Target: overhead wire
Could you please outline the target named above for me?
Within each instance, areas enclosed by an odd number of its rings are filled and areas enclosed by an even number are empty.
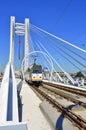
[[[56,22],[53,26],[51,30],[53,31],[55,29],[57,25],[61,20],[64,15],[71,4],[73,0],[69,0],[66,5],[63,9],[58,18],[56,21]]]

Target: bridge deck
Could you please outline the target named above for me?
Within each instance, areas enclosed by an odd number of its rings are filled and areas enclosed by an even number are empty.
[[[27,122],[28,128],[30,130],[51,130],[50,126],[42,113],[39,107],[39,105],[41,102],[41,101],[34,93],[28,85],[24,82],[22,85],[22,88],[21,93],[23,106],[22,113],[22,120],[23,122]]]
[[[48,121],[50,122],[50,123],[55,121],[55,124],[57,119],[58,121],[61,113],[58,112],[50,107],[48,103],[48,107],[46,103],[44,105],[44,101],[42,102],[36,95],[30,87],[24,82],[23,81],[21,92],[20,96],[21,94],[22,98],[23,107],[22,112],[22,121],[27,123],[28,127],[29,130],[53,130],[54,128],[55,127],[51,128],[53,126],[49,124]],[[69,130],[70,127],[70,130],[78,130],[78,128],[73,125],[72,124],[71,122],[66,119],[64,119],[64,122],[62,126],[64,126],[63,130]],[[46,114],[47,112],[49,118],[47,118],[49,120],[46,120],[46,118],[45,112],[42,111],[46,111]],[[46,110],[40,111],[43,109],[40,109],[39,105],[41,104],[41,108],[42,106],[44,110],[45,109]],[[59,124],[59,127],[61,127],[61,124]],[[53,121],[50,121],[51,120]]]
[[[54,112],[56,111],[50,107],[48,103],[48,105],[44,102],[41,101],[32,90],[29,85],[28,85],[23,81],[22,83],[20,79],[17,79],[16,81],[18,90],[21,89],[20,96],[21,94],[22,104],[23,104],[22,107],[21,115],[22,119],[22,122],[26,122],[28,126],[28,130],[54,130],[51,127],[51,126],[45,117],[45,116],[42,112],[39,106],[41,104],[42,109],[44,109],[49,116],[48,117],[52,120],[56,119],[57,121],[58,126],[59,124],[59,128],[61,128],[63,125],[63,130],[69,130],[70,127],[70,130],[78,130],[78,128],[76,127],[66,119],[64,119],[64,122],[62,118],[62,122],[60,121],[61,117],[61,113],[57,112],[58,111]],[[86,115],[86,111],[84,111],[80,109],[78,110],[77,108],[77,114],[81,114],[82,116]],[[76,109],[72,110],[75,111],[76,111]],[[22,90],[21,88],[22,86]],[[62,101],[64,101],[63,99]]]

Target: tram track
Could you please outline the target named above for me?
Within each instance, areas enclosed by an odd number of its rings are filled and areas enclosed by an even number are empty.
[[[86,108],[86,103],[83,102],[79,100],[72,97],[71,95],[63,93],[63,92],[56,90],[52,88],[47,87],[43,85],[40,87],[42,87],[47,90],[48,90],[53,93],[55,93],[55,94],[60,96],[70,101],[72,101],[72,102],[77,104],[85,108]]]
[[[65,107],[65,106],[61,104],[57,101],[54,99],[49,95],[40,89],[35,87],[33,88],[35,89],[37,93],[41,94],[41,96],[42,96],[48,101],[57,109],[63,114],[64,114],[65,118],[66,117],[71,121],[75,123],[77,127],[81,130],[83,128],[85,130],[86,128],[86,120],[80,116],[71,111],[70,109]]]
[[[73,93],[78,95],[86,97],[86,90],[76,89],[77,88],[67,87],[68,86],[64,87],[64,85],[59,85],[47,82],[44,82],[43,80],[43,84],[51,86],[52,88],[56,88],[61,90],[61,89],[67,92]]]

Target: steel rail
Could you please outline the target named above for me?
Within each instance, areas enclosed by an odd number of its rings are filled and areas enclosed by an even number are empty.
[[[80,89],[80,90],[75,88],[71,88],[66,86],[66,87],[63,85],[59,85],[47,82],[49,83],[46,82],[43,82],[43,84],[50,85],[52,87],[57,88],[61,90],[61,89],[65,91],[66,91],[77,94],[78,95],[80,95],[86,97],[86,91]]]
[[[36,87],[33,88],[39,93],[51,103],[58,109],[62,112],[63,115],[64,113],[64,117],[65,116],[72,121],[76,123],[77,127],[81,129],[83,128],[85,130],[86,128],[86,120],[84,119],[80,116],[79,116],[64,106],[60,104],[55,100],[41,90],[36,88]]]
[[[62,92],[49,88],[42,85],[42,87],[56,94],[61,96],[62,97],[75,103],[86,108],[86,103],[83,102],[79,100],[72,97],[70,96],[72,95],[65,94]]]

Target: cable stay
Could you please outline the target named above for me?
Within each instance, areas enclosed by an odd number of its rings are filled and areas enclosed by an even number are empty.
[[[52,34],[48,32],[43,30],[44,29],[38,28],[38,27],[31,24],[31,27],[32,25],[35,29],[36,28],[41,31],[57,39],[58,40],[59,40],[75,48],[85,53],[86,53],[86,50],[83,49],[67,41],[63,39]]]
[[[30,34],[29,37],[30,42],[28,43],[30,43],[30,47],[33,47],[31,48],[33,52],[35,49],[34,50],[34,45]]]
[[[46,35],[44,33],[34,28],[35,29],[32,29],[36,31],[36,34],[40,35],[42,38],[42,40],[45,36],[45,40],[47,40],[49,44],[50,42],[51,44],[51,40],[53,43],[56,43],[54,46],[57,46],[58,45],[63,47],[69,51],[83,60],[86,61],[86,58],[82,56],[74,51],[70,49],[64,45],[62,43],[58,42],[60,44],[57,44],[57,41],[55,39],[51,39],[52,37],[51,38],[49,37],[50,38],[46,37]],[[33,27],[32,26],[32,28],[33,28]],[[46,42],[47,41],[45,41],[45,42]],[[74,55],[74,57],[75,57],[75,56]]]
[[[45,50],[45,51],[51,58],[62,71],[63,73],[64,71],[64,73],[73,84],[77,84],[76,83],[70,75],[65,71],[64,70],[59,64],[58,62],[57,64],[57,62],[50,54],[42,45],[41,43],[42,48]],[[62,81],[63,81],[63,80],[62,79]]]
[[[44,55],[45,60],[46,59],[44,63],[43,60],[43,57],[41,55],[41,64],[43,62],[43,65],[45,64],[45,65],[49,70],[50,68],[49,67],[49,63],[51,66],[51,63],[49,59],[45,57],[47,56]],[[43,51],[39,44],[37,44],[39,42],[34,42],[37,43],[34,45],[38,46],[39,50],[42,52]],[[51,75],[52,77],[52,73],[51,71]]]
[[[66,55],[70,57],[75,61],[85,68],[86,68],[86,66],[82,63],[69,54],[62,49],[58,47],[59,49],[60,50],[66,54]]]
[[[86,61],[86,58],[77,53],[73,50],[69,48],[60,42],[59,41],[57,45],[57,43],[58,42],[53,39],[54,40],[50,39],[48,40],[50,41],[50,40],[54,43],[56,43],[54,46],[57,47],[57,46],[61,46],[61,48],[64,47],[64,49],[68,50],[70,52],[76,56],[77,56],[83,60]],[[50,43],[51,43],[51,42],[48,42]]]
[[[34,45],[38,46],[39,50],[43,51],[42,50],[42,49],[39,43],[38,45],[37,42],[35,42],[36,44]],[[57,74],[57,75],[61,82],[63,82],[63,80],[59,74]],[[49,62],[51,62],[49,60],[49,58],[48,60],[44,54],[45,59]],[[56,71],[55,68],[54,71]],[[52,63],[50,63],[50,64],[51,64]]]
[[[45,53],[49,55],[48,56],[52,59],[53,63],[55,63],[62,72],[64,72],[65,76],[73,83],[71,84],[76,84],[76,81],[71,77],[69,73],[66,73],[68,72],[64,70],[66,69],[63,69],[62,64],[61,66],[62,62],[60,65],[56,60],[56,55],[58,55],[63,58],[67,60],[65,61],[68,61],[72,67],[75,67],[75,69],[82,71],[82,70],[79,66],[86,68],[85,61],[86,63],[86,59],[85,56],[81,53],[80,52],[86,53],[86,50],[83,49],[65,40],[50,33],[40,28],[38,28],[38,27],[31,24],[30,23],[30,28],[31,30],[29,31],[33,31],[31,33],[34,38],[34,43],[36,47],[35,48],[36,50],[40,50],[44,52],[47,52]],[[59,74],[58,76],[61,82],[62,81],[63,83],[63,80],[61,76]],[[63,61],[63,64],[65,63],[64,59]],[[70,59],[71,57],[71,61]],[[55,50],[57,51],[54,51]]]
[[[42,51],[42,49],[39,43],[38,45],[36,41],[36,46],[38,46],[39,50]],[[49,58],[48,60],[44,54],[45,59],[49,62],[50,62]],[[52,63],[50,63],[50,64],[51,64]]]
[[[74,63],[65,56],[64,57],[64,54],[68,56],[72,58],[74,61],[73,56],[68,55],[70,54],[67,55],[67,53],[60,48],[55,46],[54,45],[54,50],[57,52],[55,53],[59,52],[59,54],[63,57],[75,67],[79,70],[81,71],[81,70],[78,66],[74,65],[76,64]],[[83,64],[82,64],[78,61],[80,65],[82,65],[84,68]],[[61,53],[65,53],[63,54]],[[51,45],[52,47],[52,44]],[[76,61],[76,60],[75,59],[75,61]]]
[[[79,54],[75,52],[67,47],[63,45],[61,44],[63,43],[59,43],[59,46],[62,46],[66,49],[80,58],[85,61],[86,61],[86,58],[83,57]],[[51,39],[49,39],[49,41],[52,40],[54,42],[54,38],[53,40]],[[37,32],[41,34],[39,31],[35,31]],[[41,35],[41,37],[42,37],[42,36]],[[56,43],[56,40],[55,42]],[[81,64],[82,64],[82,63],[81,62]],[[84,65],[84,67],[85,67],[85,66]],[[55,45],[56,45],[56,44],[55,44]]]
[[[75,67],[80,71],[82,70],[77,66],[70,60],[65,56],[64,56],[65,55],[61,53],[63,52],[60,52],[59,48],[58,50],[59,54],[63,56],[62,57],[63,57],[68,61]]]
[[[59,74],[57,73],[56,73],[60,81],[63,82],[63,80]],[[56,72],[55,68],[52,69]],[[46,50],[44,47],[43,45],[44,50]],[[49,54],[48,53],[48,55],[49,55]],[[50,57],[51,57],[51,56],[50,55]]]
[[[65,51],[59,47],[58,46],[54,46],[55,51],[56,49],[56,54],[58,52],[57,49],[61,51],[63,53],[70,57],[79,64],[85,68],[86,68],[86,67],[82,62],[81,64],[80,60],[78,60],[69,54]],[[76,53],[73,54],[75,54],[79,56],[79,58],[83,58],[81,59],[85,60],[85,58],[81,56]],[[71,64],[80,70],[80,68],[75,65],[71,62]],[[71,51],[69,48],[68,51],[70,50],[71,53],[72,52],[73,53],[72,49]],[[69,62],[71,61],[66,58]],[[51,44],[52,48],[53,46],[52,45],[54,44]],[[64,57],[64,56],[65,55],[61,56]],[[49,43],[51,43],[50,41]],[[60,45],[59,44],[59,46],[60,46]],[[63,46],[63,45],[62,44],[62,46]],[[64,47],[65,49],[65,46]]]
[[[85,61],[86,61],[86,58],[83,57],[77,53],[67,47],[60,43],[60,46],[64,47],[66,49],[74,54]]]

